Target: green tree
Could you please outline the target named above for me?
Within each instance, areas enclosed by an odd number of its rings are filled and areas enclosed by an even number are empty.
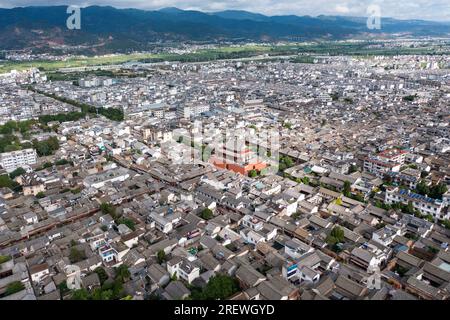
[[[123,279],[119,279],[119,278],[113,282],[112,289],[113,295],[113,299],[120,299],[123,295]]]
[[[426,195],[432,198],[437,199],[442,199],[442,195],[446,193],[448,189],[447,185],[442,183],[429,187],[424,180],[422,180],[417,184],[415,192],[422,195]]]
[[[349,197],[350,197],[351,193],[351,184],[350,182],[346,180],[345,182],[344,180],[343,191],[344,196]]]
[[[101,267],[97,267],[94,271],[98,276],[101,284],[102,286],[109,277],[105,270]]]
[[[258,172],[255,170],[250,170],[248,176],[252,178],[254,178],[258,176]]]
[[[442,199],[443,194],[445,194],[448,190],[448,188],[446,184],[441,183],[437,185],[436,185],[431,188],[429,196],[435,199]]]
[[[200,214],[200,217],[205,220],[209,220],[213,218],[213,214],[212,210],[208,209],[210,208],[206,208],[202,210]]]
[[[40,192],[36,194],[36,198],[41,199],[41,198],[45,198],[46,196],[47,195],[43,192]]]
[[[114,293],[112,289],[104,290],[101,288],[97,288],[92,292],[91,299],[94,300],[113,300],[114,298]]]
[[[126,218],[120,218],[119,220],[118,218],[116,222],[120,225],[121,224],[127,225],[126,226],[129,228],[134,231],[135,229],[135,223],[132,219]]]
[[[21,145],[13,144],[11,145],[5,146],[4,151],[5,152],[10,152],[17,151],[22,149]]]
[[[123,283],[127,281],[130,277],[131,276],[130,272],[128,268],[125,264],[123,264],[118,267],[117,267],[115,271],[116,273],[116,280],[118,279]]]
[[[9,174],[10,178],[13,179],[26,173],[26,171],[21,167],[20,167],[16,169]]]
[[[8,188],[12,189],[13,183],[13,182],[8,175],[1,175],[0,178],[0,188]]]
[[[32,141],[33,146],[36,150],[39,156],[47,156],[52,155],[55,151],[59,149],[59,142],[57,138],[58,137],[51,137],[46,140],[42,141],[37,141],[39,140],[35,139]]]
[[[303,184],[308,185],[310,184],[310,178],[308,177],[303,177],[301,180]]]
[[[284,164],[285,164],[287,168],[294,166],[292,165],[294,164],[292,159],[288,156],[287,155],[284,159]]]
[[[82,261],[86,259],[86,255],[84,251],[78,250],[77,248],[73,247],[70,250],[69,259],[71,262],[72,263],[76,263]]]
[[[404,96],[403,99],[403,101],[413,102],[417,96],[418,95],[407,95],[409,96]]]
[[[54,165],[50,162],[47,162],[43,164],[43,168],[50,168]]]
[[[407,205],[404,209],[405,212],[410,214],[414,214],[415,212],[415,210],[412,202],[410,200]]]
[[[422,195],[428,195],[430,194],[430,190],[429,186],[425,183],[426,182],[422,180],[416,185],[416,189],[415,192]]]
[[[57,161],[56,160],[55,165],[59,166],[69,164],[70,162],[66,159],[61,159]]]
[[[87,290],[83,288],[82,289],[74,290],[71,297],[71,300],[87,300],[91,297],[90,296]]]
[[[60,289],[60,293],[62,296],[69,291],[70,291],[67,286],[67,282],[65,281],[61,282],[58,286],[59,291]]]
[[[443,226],[447,229],[450,229],[450,221],[449,219],[445,219],[447,220],[442,221]]]
[[[6,296],[11,295],[15,293],[19,292],[25,289],[25,287],[22,282],[18,281],[14,281],[7,285],[6,291],[5,291],[4,295]]]
[[[71,192],[73,194],[77,194],[81,193],[81,188],[75,188],[77,189],[72,189]]]
[[[0,264],[2,264],[12,259],[11,256],[7,255],[0,255]]]
[[[16,150],[20,149],[21,147],[19,139],[16,136],[7,134],[7,135],[0,136],[0,153]]]
[[[347,104],[353,104],[353,99],[351,98],[346,97],[345,99],[344,97],[344,102]]]
[[[95,288],[92,292],[90,296],[90,299],[95,300],[103,300],[102,297],[103,290],[100,288]]]
[[[158,251],[157,255],[157,259],[159,264],[164,263],[162,262],[166,261],[166,255],[164,250],[159,250],[161,251]]]
[[[292,129],[292,124],[288,122],[287,121],[284,125],[283,124],[284,128],[286,128],[290,130]]]
[[[109,214],[114,220],[118,218],[117,217],[116,209],[114,206],[114,205],[107,203],[102,203],[100,207],[102,213],[105,214]]]
[[[364,196],[362,194],[358,193],[354,195],[352,194],[350,194],[350,198],[352,198],[352,199],[360,202],[364,202],[362,203],[366,202]]]
[[[236,279],[226,275],[217,275],[210,278],[209,282],[203,290],[193,290],[191,297],[194,300],[223,300],[228,298],[240,290],[239,284]]]
[[[338,226],[337,226],[333,228],[329,236],[327,237],[326,242],[330,245],[335,245],[344,241],[345,237],[344,234],[344,230]]]
[[[16,128],[16,124],[15,121],[9,121],[4,124],[5,125],[0,126],[0,134],[12,134]]]

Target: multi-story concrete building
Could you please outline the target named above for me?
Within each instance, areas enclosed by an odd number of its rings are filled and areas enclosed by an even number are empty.
[[[443,201],[431,198],[418,194],[414,193],[409,190],[394,188],[386,189],[385,202],[389,204],[398,203],[409,204],[407,203],[411,202],[414,208],[418,210],[421,214],[426,215],[432,215],[436,219],[449,219],[450,215],[449,213],[444,214],[444,208],[445,206]]]
[[[36,164],[37,160],[37,154],[35,149],[25,149],[23,150],[13,151],[0,154],[0,164],[7,172],[11,172],[20,167],[26,165],[31,165]]]
[[[402,166],[405,162],[405,156],[407,153],[406,151],[398,149],[390,149],[379,153],[376,155],[369,156],[364,159],[364,171],[371,173],[375,175],[380,178],[383,178],[386,173],[393,172],[399,172]]]
[[[198,105],[194,106],[182,106],[178,107],[177,111],[177,115],[181,118],[189,119],[191,117],[195,117],[199,116],[203,113],[210,111],[210,109],[209,105]]]

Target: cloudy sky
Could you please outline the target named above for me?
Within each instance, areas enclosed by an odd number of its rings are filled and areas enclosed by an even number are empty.
[[[413,18],[431,20],[450,21],[450,0],[71,0],[67,1],[61,0],[0,0],[0,7],[8,8],[20,6],[39,5],[57,5],[57,4],[86,6],[91,5],[109,5],[120,8],[156,9],[175,6],[182,9],[191,9],[205,11],[217,11],[230,9],[239,10],[246,10],[271,15],[287,14],[306,15],[316,16],[321,14],[334,15],[367,16],[367,8],[372,4],[376,4],[380,6],[382,15],[402,19],[409,19]]]

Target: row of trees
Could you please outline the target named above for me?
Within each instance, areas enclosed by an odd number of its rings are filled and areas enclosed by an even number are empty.
[[[14,151],[22,149],[22,145],[20,143],[19,139],[15,136],[11,134],[6,134],[0,137],[0,153]]]
[[[36,139],[32,141],[32,145],[34,149],[36,149],[37,154],[40,156],[48,156],[54,154],[54,152],[58,150],[60,146],[57,137],[49,137],[48,139],[43,141],[39,141]]]
[[[9,175],[5,175],[0,175],[0,188],[8,188],[14,191],[19,191],[21,190],[21,186],[16,182],[9,177]]]
[[[0,264],[2,264],[10,260],[11,260],[11,256],[7,255],[0,255]]]
[[[426,184],[423,180],[417,184],[416,189],[415,191],[419,194],[428,196],[435,199],[442,199],[442,195],[446,193],[448,190],[447,185],[442,183],[435,185],[431,186],[431,187]]]
[[[201,62],[218,60],[227,59],[233,59],[250,57],[255,56],[261,53],[261,51],[256,49],[255,50],[235,51],[228,52],[217,50],[211,50],[199,51],[199,52],[180,55],[167,55],[156,58],[152,58],[142,59],[138,61],[145,63],[150,63],[168,61],[176,61],[185,63],[188,62]]]
[[[9,176],[11,179],[15,179],[17,177],[22,175],[26,173],[26,171],[21,167],[20,167],[16,169],[9,174]]]
[[[12,134],[15,132],[19,132],[23,134],[29,131],[36,122],[35,120],[31,120],[19,121],[19,122],[11,120],[0,126],[0,134]]]
[[[53,154],[53,152],[59,149],[59,143],[57,137],[51,137],[43,141],[39,141],[35,138],[30,144],[29,142],[21,143],[17,137],[13,135],[8,134],[0,137],[0,153],[7,152],[15,151],[23,149],[32,148],[36,149],[39,156],[47,156]]]
[[[50,122],[56,121],[60,122],[75,121],[79,120],[85,117],[86,115],[85,113],[79,112],[69,112],[67,113],[61,113],[53,115],[43,115],[39,117],[39,122],[40,122],[46,125]]]
[[[84,103],[66,98],[58,96],[52,93],[48,93],[29,87],[30,90],[44,95],[67,104],[80,108],[81,112],[68,114],[69,119],[74,119],[78,118],[83,117],[87,114],[100,114],[111,120],[116,121],[124,121],[124,113],[122,109],[109,108],[97,107]],[[57,119],[65,119],[66,114],[61,114],[54,116],[54,119],[58,121]],[[53,119],[43,116],[45,117],[40,119],[44,120]],[[64,120],[66,121],[71,121],[69,120]]]
[[[192,300],[223,300],[228,298],[239,291],[240,289],[239,283],[236,279],[226,275],[217,275],[212,277],[211,277],[207,285],[203,289],[195,288],[192,290],[191,297]]]
[[[9,284],[8,285],[5,292],[4,292],[3,296],[8,296],[21,291],[25,289],[25,287],[22,282],[18,281],[14,281]]]

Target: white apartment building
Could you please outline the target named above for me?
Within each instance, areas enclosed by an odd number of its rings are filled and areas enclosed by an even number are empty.
[[[3,153],[0,154],[0,165],[8,172],[14,171],[16,169],[22,166],[28,165],[32,165],[37,163],[37,154],[35,149],[27,149],[9,152]]]
[[[177,115],[181,118],[189,119],[190,117],[194,117],[199,116],[203,113],[210,111],[210,109],[209,105],[198,105],[194,106],[182,106],[178,107],[177,111]]]
[[[422,195],[411,192],[408,190],[396,188],[386,189],[385,202],[389,204],[398,203],[409,204],[407,203],[411,202],[414,208],[418,210],[421,214],[426,215],[432,215],[436,219],[450,219],[450,213],[444,214],[444,210],[445,205],[443,201],[435,199],[430,198]]]
[[[407,153],[405,150],[395,149],[389,149],[381,152],[376,155],[372,155],[364,159],[364,171],[368,172],[375,175],[379,178],[383,178],[386,173],[391,172],[399,172],[402,166],[405,162],[405,158]]]
[[[381,159],[374,157],[373,158],[369,157],[364,160],[364,171],[373,174],[379,178],[383,178],[386,173],[391,172],[399,172],[401,168],[401,165],[396,163],[385,161]]]

